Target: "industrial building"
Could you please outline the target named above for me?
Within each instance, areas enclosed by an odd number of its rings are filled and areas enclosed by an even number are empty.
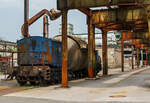
[[[70,35],[81,38],[87,42],[88,44],[88,33],[82,33],[78,34],[74,33],[74,28],[73,24],[68,24],[67,27],[67,34]],[[115,37],[120,36],[120,33],[115,31],[111,31],[109,32],[108,33],[108,41],[107,42],[109,46],[116,46],[117,44],[117,42],[116,42],[118,38]],[[102,34],[100,31],[99,33],[95,33],[95,44],[97,47],[101,47],[102,45]],[[62,25],[60,23],[59,31],[59,35],[63,34],[62,33],[61,30],[62,32],[62,27],[61,29]]]

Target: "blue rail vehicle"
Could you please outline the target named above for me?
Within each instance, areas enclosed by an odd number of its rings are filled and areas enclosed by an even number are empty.
[[[16,79],[20,85],[25,85],[28,81],[31,85],[42,84],[53,84],[60,83],[61,81],[61,77],[62,57],[62,47],[61,36],[57,36],[52,39],[47,38],[38,36],[33,36],[25,38],[24,38],[18,41],[17,40],[18,54],[18,65],[17,75]],[[81,39],[76,37],[68,36],[68,70],[69,80],[70,80],[87,77],[88,75],[87,71],[88,65],[88,54],[87,43],[83,40]],[[96,63],[95,68],[96,66],[96,73],[98,73],[101,69],[100,57],[98,55],[97,51],[95,51]]]

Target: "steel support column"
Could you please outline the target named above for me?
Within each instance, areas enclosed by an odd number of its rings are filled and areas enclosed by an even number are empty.
[[[92,21],[92,17],[88,16],[87,18],[88,20],[88,77],[90,78],[94,78],[95,76],[94,60],[94,43],[95,45],[94,40],[95,40],[94,37],[94,31]]]
[[[132,69],[134,69],[134,46],[132,46]]]
[[[124,41],[123,36],[125,32],[121,32],[121,60],[122,72],[124,72]]]
[[[146,49],[146,65],[148,65],[148,51]]]
[[[143,50],[141,50],[141,65],[143,66],[144,61],[143,56]]]
[[[137,53],[136,51],[137,58],[136,62],[137,60],[137,66],[139,69],[139,49],[137,47]]]
[[[65,11],[62,11],[62,86],[63,88],[67,88],[68,86],[68,72],[67,67],[68,61],[68,57],[67,42],[67,15],[68,11],[67,10],[63,10]]]
[[[107,31],[103,30],[102,31],[102,53],[103,67],[103,73],[104,77],[106,75],[108,75],[108,60],[107,47]]]
[[[24,29],[24,36],[27,37],[29,36],[29,27],[28,23],[29,17],[29,0],[24,0],[24,26],[25,24]]]
[[[96,63],[95,50],[96,49],[95,42],[95,26],[93,24],[93,67],[94,71],[93,69],[94,75],[95,78],[96,76],[96,68],[95,65],[96,67]]]

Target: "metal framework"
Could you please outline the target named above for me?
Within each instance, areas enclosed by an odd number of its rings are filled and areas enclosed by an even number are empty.
[[[57,0],[57,6],[59,10],[63,11],[62,29],[63,41],[62,47],[64,48],[63,51],[63,64],[62,71],[63,69],[62,82],[62,87],[67,87],[67,68],[66,63],[67,65],[67,58],[66,60],[67,54],[67,38],[66,34],[67,28],[66,26],[67,22],[67,14],[68,10],[73,9],[77,9],[83,13],[87,16],[88,26],[88,53],[89,63],[88,68],[89,78],[93,78],[95,77],[94,72],[94,60],[93,52],[95,48],[93,46],[94,40],[93,27],[95,27],[102,30],[102,34],[103,44],[102,48],[103,52],[102,61],[103,59],[103,75],[108,75],[108,71],[107,42],[107,32],[110,31],[114,30],[118,30],[122,32],[122,38],[121,42],[122,46],[121,45],[122,56],[121,54],[122,60],[122,71],[126,71],[124,69],[124,52],[123,54],[124,48],[124,41],[132,41],[131,44],[133,46],[137,49],[137,66],[139,66],[139,50],[146,50],[148,54],[149,49],[150,29],[150,1],[148,0]],[[93,7],[104,7],[107,9],[102,9],[94,10],[90,9]],[[134,69],[133,61],[133,57],[132,60],[132,69]]]

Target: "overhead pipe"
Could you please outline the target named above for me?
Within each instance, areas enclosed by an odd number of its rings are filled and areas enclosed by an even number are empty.
[[[44,9],[38,13],[30,19],[29,18],[28,22],[26,18],[26,22],[28,25],[29,27],[31,25],[41,17],[44,15],[48,15],[50,19],[50,20],[54,20],[58,19],[61,15],[61,11],[57,11],[53,9],[52,8],[49,12],[47,9]],[[25,28],[25,24],[23,24],[21,30],[23,37],[30,37],[30,36],[29,32],[28,34],[26,33],[27,34],[23,33],[28,29]],[[25,15],[27,12],[28,11],[25,11]],[[26,1],[27,0],[25,0],[25,1]],[[26,6],[25,7],[26,9]]]
[[[29,14],[29,0],[24,0],[24,26],[23,27],[24,31],[22,31],[22,33],[24,36],[25,37],[29,35],[29,28],[28,24]]]

